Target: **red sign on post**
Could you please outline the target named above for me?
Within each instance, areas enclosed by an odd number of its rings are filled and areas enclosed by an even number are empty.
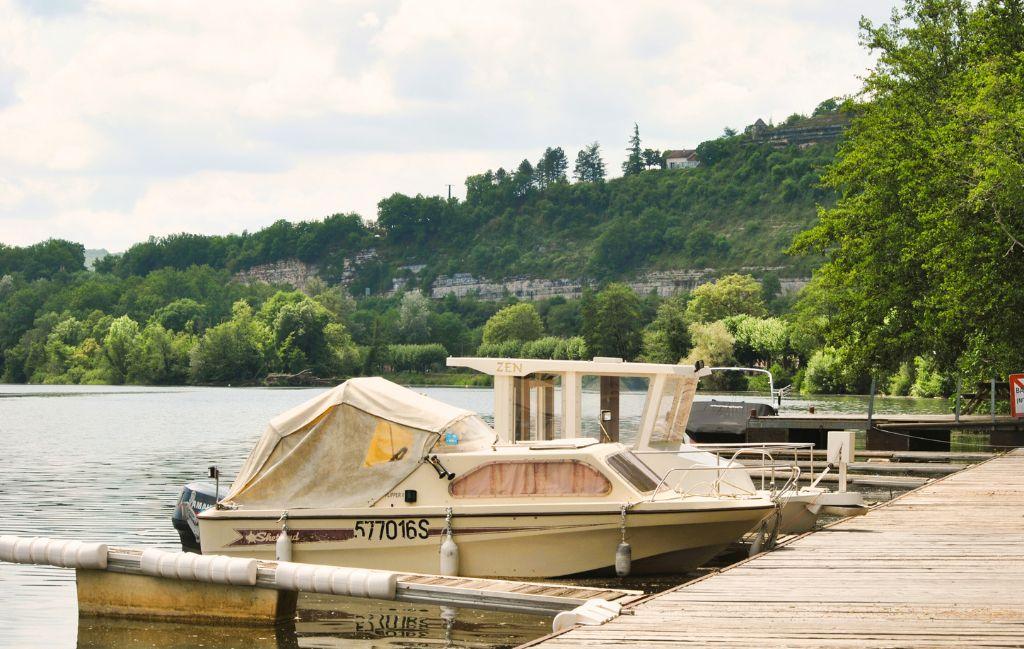
[[[1024,417],[1024,374],[1012,374],[1009,376],[1010,398],[1010,408],[1011,416],[1020,418]]]

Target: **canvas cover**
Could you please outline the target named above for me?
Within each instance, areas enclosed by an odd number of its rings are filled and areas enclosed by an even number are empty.
[[[273,419],[242,467],[225,500],[240,507],[255,509],[288,509],[362,507],[371,505],[401,482],[421,463],[428,452],[457,452],[484,448],[494,443],[496,435],[475,413],[436,400],[378,377],[352,379]]]

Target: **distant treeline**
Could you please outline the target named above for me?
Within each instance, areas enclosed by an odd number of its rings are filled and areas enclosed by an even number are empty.
[[[713,268],[725,270],[749,266],[790,266],[792,274],[808,274],[816,258],[790,259],[783,253],[795,234],[815,223],[816,205],[832,201],[832,193],[819,187],[820,174],[836,154],[834,144],[777,148],[753,142],[747,135],[729,135],[703,143],[696,149],[702,164],[694,169],[661,169],[661,153],[635,145],[637,163],[627,167],[625,176],[606,181],[600,145],[593,143],[579,152],[571,181],[566,154],[558,147],[549,147],[535,164],[523,159],[513,170],[490,170],[466,178],[466,200],[395,194],[380,201],[375,222],[353,214],[336,214],[317,221],[292,222],[281,220],[262,230],[229,235],[174,234],[135,244],[123,253],[96,261],[95,270],[125,278],[167,268],[183,270],[195,265],[236,272],[253,266],[293,258],[317,265],[320,275],[331,283],[341,279],[344,259],[372,247],[377,259],[358,265],[352,290],[359,295],[389,290],[394,276],[409,275],[401,266],[424,263],[425,269],[413,278],[423,288],[438,276],[464,272],[491,279],[521,276],[556,278],[584,276],[608,281],[629,276],[645,268]],[[82,268],[80,247],[62,242],[48,242],[27,248],[0,248],[0,273],[22,272],[29,280]]]

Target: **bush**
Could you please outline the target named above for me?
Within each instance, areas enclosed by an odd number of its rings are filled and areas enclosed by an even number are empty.
[[[849,382],[844,363],[838,354],[832,348],[825,348],[815,352],[808,361],[801,391],[806,393],[823,394],[834,394],[847,392]]]
[[[511,340],[500,343],[482,343],[477,350],[477,356],[485,357],[504,358],[513,358],[520,357],[523,344],[520,340]]]
[[[436,343],[428,344],[408,344],[388,345],[385,363],[393,372],[413,371],[418,372],[427,372],[443,368],[447,355],[447,351],[444,346]]]
[[[908,396],[915,381],[915,374],[913,365],[909,363],[902,363],[897,371],[889,378],[886,388],[886,393],[895,396]]]
[[[937,371],[934,361],[919,356],[914,359],[915,378],[913,384],[910,388],[910,395],[916,397],[936,397],[941,396],[946,392],[944,382],[944,377]]]
[[[523,345],[520,351],[521,356],[525,358],[544,359],[551,359],[555,358],[556,351],[561,341],[558,337],[549,336],[527,342]]]
[[[556,348],[554,358],[562,360],[590,360],[589,351],[585,339],[581,336],[576,336],[561,340]]]

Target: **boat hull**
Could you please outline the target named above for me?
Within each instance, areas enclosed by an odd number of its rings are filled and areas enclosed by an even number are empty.
[[[621,517],[618,511],[571,513],[480,514],[456,517],[453,523],[454,539],[459,548],[459,574],[465,576],[535,578],[563,576],[607,569],[614,565],[615,550],[621,539]],[[305,515],[293,511],[288,514],[293,562],[394,570],[402,572],[435,573],[440,571],[439,549],[445,524],[444,516],[390,515],[327,516]],[[772,508],[759,505],[684,511],[630,512],[627,517],[627,536],[636,572],[683,572],[697,567],[773,512]],[[273,559],[279,531],[276,514],[243,517],[220,511],[200,516],[202,553]]]

